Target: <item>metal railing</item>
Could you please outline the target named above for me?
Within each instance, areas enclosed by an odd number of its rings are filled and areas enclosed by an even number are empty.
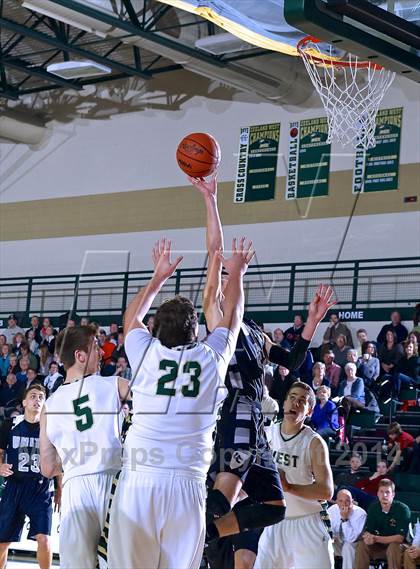
[[[358,260],[334,262],[318,262],[254,265],[250,267],[244,279],[246,310],[252,313],[268,313],[272,322],[278,314],[285,316],[297,311],[305,309],[316,287],[320,282],[333,284],[339,303],[340,310],[348,311],[389,309],[395,307],[404,310],[411,314],[412,308],[420,299],[420,257]],[[109,317],[113,320],[120,318],[127,305],[139,289],[147,283],[152,271],[133,271],[89,274],[0,278],[0,319],[5,319],[9,313],[18,313],[23,324],[31,314],[46,315],[54,317],[67,312],[90,316],[102,320]],[[188,296],[200,309],[206,271],[202,268],[180,268],[166,284],[153,305],[158,306],[164,298],[176,294]]]

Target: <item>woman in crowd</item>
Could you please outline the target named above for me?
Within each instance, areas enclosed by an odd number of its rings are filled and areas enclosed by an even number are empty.
[[[403,343],[404,354],[403,356],[396,365],[396,371],[393,377],[393,380],[396,392],[399,394],[401,387],[408,387],[411,385],[415,385],[420,378],[420,359],[418,356],[418,350],[417,345],[409,341]]]
[[[29,345],[26,340],[21,343],[20,350],[20,356],[18,357],[18,361],[19,363],[22,358],[23,357],[27,357],[29,361],[29,367],[37,371],[39,366],[39,361],[37,357],[30,351],[29,346]]]
[[[6,378],[9,368],[10,362],[10,348],[8,344],[5,344],[1,346],[0,365],[0,381],[5,378]]]
[[[46,377],[49,372],[49,367],[52,361],[53,361],[53,357],[50,353],[46,344],[41,344],[39,352],[39,375]]]
[[[325,376],[326,368],[325,364],[321,362],[317,362],[313,365],[312,372],[312,381],[306,381],[312,388],[316,392],[321,385],[325,385],[329,386],[329,381]]]
[[[331,390],[329,386],[325,385],[322,385],[317,388],[316,393],[317,402],[314,408],[311,421],[315,429],[320,436],[326,440],[330,437],[335,437],[336,434],[339,428],[338,415],[336,404],[330,400]]]
[[[36,339],[35,336],[35,331],[31,328],[27,330],[25,334],[26,340],[28,342],[30,351],[36,356],[40,355],[39,354],[39,344]]]
[[[388,330],[385,337],[385,342],[379,346],[378,353],[379,359],[381,363],[381,376],[393,373],[394,369],[396,365],[403,355],[403,349],[401,345],[397,343],[397,337],[394,331]]]
[[[344,416],[347,418],[350,412],[351,408],[361,409],[365,409],[365,391],[363,379],[356,376],[356,365],[353,363],[347,363],[344,368],[346,375],[346,379],[341,382],[340,381],[338,395],[342,397],[341,404],[344,410]]]
[[[363,379],[366,386],[370,388],[374,385],[376,380],[380,374],[380,364],[379,360],[376,356],[376,347],[374,343],[367,341],[362,344],[362,356],[358,360],[357,367],[358,375]]]

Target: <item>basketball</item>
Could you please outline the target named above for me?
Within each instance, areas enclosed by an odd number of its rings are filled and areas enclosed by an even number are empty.
[[[212,136],[206,133],[191,133],[182,139],[177,148],[176,155],[177,162],[182,171],[188,175],[199,178],[208,176],[216,170],[220,162],[221,156],[219,144]]]

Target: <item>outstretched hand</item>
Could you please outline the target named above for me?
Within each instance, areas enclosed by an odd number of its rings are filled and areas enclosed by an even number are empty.
[[[178,266],[184,258],[181,256],[177,257],[173,263],[171,260],[171,240],[163,238],[156,242],[152,252],[152,256],[154,267],[154,275],[161,280],[166,280],[173,275]]]
[[[316,321],[317,322],[321,322],[325,316],[328,310],[337,303],[337,300],[333,300],[334,292],[332,286],[320,284],[308,308],[308,317]]]
[[[235,237],[232,242],[232,254],[230,258],[225,258],[221,252],[218,253],[221,259],[223,266],[229,274],[229,276],[236,273],[243,275],[246,271],[249,264],[255,255],[255,251],[253,248],[252,240],[245,244],[246,237],[242,237],[237,246],[237,240]]]
[[[188,176],[188,179],[193,186],[205,197],[217,197],[217,170],[211,176],[208,181],[203,178]]]

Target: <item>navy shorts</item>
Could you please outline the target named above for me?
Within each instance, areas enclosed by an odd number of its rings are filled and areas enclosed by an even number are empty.
[[[231,397],[225,400],[217,426],[213,461],[209,471],[209,477],[213,482],[219,472],[228,472],[236,475],[242,480],[243,489],[252,500],[259,502],[278,500],[284,499],[280,478],[264,429],[264,419],[260,404],[241,396],[237,398]]]
[[[50,480],[44,478],[41,480],[29,477],[27,479],[21,480],[6,479],[6,484],[1,497],[0,506],[0,543],[20,541],[25,519],[25,515],[29,517],[30,523],[28,538],[34,540],[37,534],[51,535],[52,513],[52,493],[50,489]]]
[[[225,537],[210,543],[205,550],[206,554],[206,558],[210,569],[234,569],[234,555],[236,551],[243,549],[251,551],[257,555],[258,551],[258,545],[259,539],[264,529],[258,529],[244,532],[230,536]]]

